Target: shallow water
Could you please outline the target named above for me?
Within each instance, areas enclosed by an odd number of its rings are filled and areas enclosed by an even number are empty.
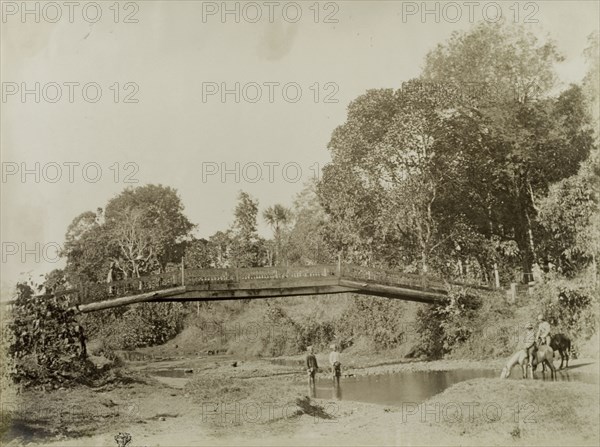
[[[327,373],[317,374],[316,397],[326,399],[337,399],[395,406],[400,405],[404,402],[421,402],[443,391],[450,386],[462,381],[479,378],[499,378],[499,371],[478,369],[459,369],[447,371],[432,371],[400,372],[377,375],[350,377],[341,378],[339,388],[334,388],[333,382]],[[594,384],[598,384],[598,377],[592,374],[581,373],[573,370],[557,370],[556,381],[577,381]],[[190,379],[195,373],[180,367],[147,371],[153,376],[180,379]],[[551,380],[550,374],[537,371],[535,376],[537,380]],[[508,380],[523,380],[516,367]]]
[[[316,398],[337,399],[391,405],[399,405],[404,402],[421,402],[443,391],[447,388],[459,382],[477,378],[499,378],[499,372],[495,370],[483,370],[460,369],[448,371],[433,371],[403,372],[369,376],[341,378],[339,390],[334,389],[332,379],[323,377],[317,379]],[[597,376],[569,371],[557,371],[556,381],[580,381],[594,384],[598,384]],[[550,380],[550,374],[537,372],[536,380]],[[523,380],[514,370],[509,380]]]

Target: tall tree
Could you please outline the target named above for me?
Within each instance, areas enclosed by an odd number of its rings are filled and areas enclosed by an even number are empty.
[[[422,77],[429,82],[452,83],[473,101],[476,109],[486,120],[491,142],[490,153],[494,168],[491,179],[496,186],[489,198],[490,210],[490,227],[503,238],[514,238],[520,248],[523,273],[530,273],[532,265],[536,260],[536,238],[535,234],[536,198],[544,196],[550,183],[574,174],[591,149],[592,139],[583,97],[577,87],[569,88],[557,98],[551,97],[552,89],[557,85],[554,64],[562,60],[553,41],[539,41],[535,35],[521,26],[509,26],[498,24],[481,24],[466,32],[454,33],[449,40],[428,54]]]
[[[183,255],[183,242],[189,235],[194,226],[183,213],[184,208],[176,190],[170,187],[149,184],[144,186],[125,189],[122,193],[110,200],[106,207],[105,218],[105,225],[118,252],[116,256],[124,272],[137,277],[140,268],[146,273],[155,270],[163,271],[169,262],[179,262]]]
[[[280,204],[276,204],[263,211],[263,217],[273,231],[275,246],[275,264],[280,265],[283,263],[284,256],[283,249],[283,233],[291,222],[292,218],[292,214],[290,209]]]
[[[370,91],[353,102],[349,107],[347,122],[334,131],[330,145],[334,160],[326,168],[319,186],[319,196],[332,220],[334,233],[338,233],[342,248],[362,253],[361,262],[403,266],[429,272],[431,255],[442,256],[455,232],[457,218],[469,212],[469,207],[473,207],[464,197],[467,186],[464,179],[474,178],[480,180],[485,171],[477,168],[478,158],[469,155],[482,149],[486,137],[476,115],[452,91],[428,90],[420,80],[413,80],[397,91]],[[478,185],[479,192],[485,196],[485,189]],[[453,201],[460,205],[456,208],[450,205]]]
[[[593,126],[595,130],[597,139],[600,138],[600,49],[600,31],[597,30],[588,36],[588,45],[584,51],[584,55],[588,64],[588,71],[583,81],[583,90],[586,97],[590,115],[592,116]]]
[[[311,179],[297,195],[294,201],[293,208],[294,222],[289,233],[289,242],[287,246],[287,257],[290,263],[297,265],[309,265],[329,263],[335,260],[336,255],[331,248],[326,234],[328,221],[327,215],[319,202],[317,194],[317,182]]]
[[[254,199],[246,192],[240,192],[234,214],[235,218],[231,231],[232,239],[230,253],[231,266],[236,267],[257,267],[263,265],[264,261],[264,241],[258,236],[257,229],[258,201]]]
[[[110,262],[117,262],[118,266],[125,277],[138,276],[145,273],[163,270],[169,262],[179,262],[183,254],[183,243],[194,227],[183,213],[183,206],[175,190],[161,185],[147,185],[127,189],[109,201],[103,213],[100,208],[96,213],[86,212],[75,218],[67,230],[63,255],[67,258],[66,273],[70,283],[77,283],[83,281],[105,281]]]
[[[108,233],[102,223],[102,210],[99,209],[96,213],[90,211],[82,213],[73,220],[67,229],[65,236],[65,242],[61,256],[66,258],[65,273],[70,283],[75,284],[90,281],[95,282],[104,280],[107,272],[111,254]]]

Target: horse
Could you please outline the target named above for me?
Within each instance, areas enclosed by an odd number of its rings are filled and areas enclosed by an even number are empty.
[[[563,363],[566,358],[566,368],[568,368],[568,364],[571,347],[571,340],[565,335],[560,333],[554,335],[551,337],[550,346],[554,351],[559,351],[561,358],[561,363],[559,369],[563,369]]]
[[[509,377],[512,369],[515,365],[519,364],[521,366],[523,375],[523,379],[527,379],[527,375],[528,359],[527,354],[525,350],[519,350],[510,358],[501,373],[500,378],[505,379]]]
[[[532,363],[532,376],[537,367],[538,364],[542,364],[543,372],[545,372],[545,367],[546,365],[550,368],[551,372],[551,377],[553,380],[556,376],[556,370],[553,364],[554,351],[550,346],[546,345],[540,345],[536,344],[533,351],[532,356],[533,356]]]

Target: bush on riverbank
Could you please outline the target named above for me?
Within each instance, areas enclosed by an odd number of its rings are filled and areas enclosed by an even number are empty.
[[[416,354],[432,358],[439,358],[451,352],[478,332],[484,301],[478,295],[461,288],[450,290],[449,297],[441,303],[421,308],[417,313],[416,324],[416,332],[420,335],[420,339],[415,350]],[[489,301],[484,308],[489,311]]]
[[[397,348],[409,340],[412,327],[410,316],[414,313],[414,305],[397,300],[374,297],[354,296],[353,300],[341,317],[337,326],[339,330],[339,338],[346,341],[345,345],[362,343],[367,344],[377,351]]]
[[[416,353],[429,358],[479,359],[494,358],[510,355],[522,346],[526,323],[533,323],[537,329],[537,315],[542,313],[551,325],[551,333],[565,333],[572,341],[572,350],[577,353],[581,347],[585,347],[588,356],[590,342],[597,334],[599,325],[598,316],[598,293],[591,283],[583,278],[578,278],[569,280],[552,278],[537,284],[529,292],[518,296],[516,303],[509,303],[503,291],[483,292],[478,290],[475,295],[480,298],[473,299],[474,294],[459,290],[452,291],[448,300],[440,305],[421,308],[416,321],[416,329],[419,336]]]
[[[327,352],[331,343],[335,343],[344,350],[350,349],[354,352],[379,352],[398,348],[407,355],[411,350],[417,335],[414,331],[414,317],[420,305],[396,300],[348,295],[320,296],[279,298],[267,301],[258,300],[240,304],[234,308],[227,302],[206,303],[201,305],[198,313],[192,312],[187,316],[184,331],[168,343],[170,347],[177,345],[178,352],[226,351],[231,354],[257,356],[284,356],[304,353],[307,346],[312,345],[317,352]]]
[[[9,374],[14,383],[24,388],[34,387],[49,388],[57,388],[66,384],[89,381],[94,375],[95,369],[88,359],[85,339],[82,326],[76,321],[74,311],[68,308],[69,304],[52,296],[34,296],[34,291],[27,284],[17,284],[17,296],[8,326],[10,370]]]
[[[535,290],[535,295],[539,302],[540,313],[544,315],[553,328],[554,333],[562,332],[576,340],[586,340],[596,333],[598,328],[598,293],[587,283],[574,284],[566,281],[553,281],[543,284]]]
[[[186,312],[183,303],[143,303],[124,308],[109,309],[84,316],[83,322],[89,330],[88,335],[93,339],[102,341],[103,349],[108,352],[117,350],[132,349],[163,344],[181,332]]]

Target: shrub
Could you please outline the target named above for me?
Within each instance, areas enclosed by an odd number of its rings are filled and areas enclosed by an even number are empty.
[[[140,347],[158,345],[164,343],[179,333],[183,326],[185,311],[182,303],[141,303],[122,310],[112,310],[102,315],[91,315],[85,320],[97,326],[94,336],[103,340],[106,347],[113,350],[124,349],[134,349]],[[100,327],[99,322],[103,322]]]
[[[375,349],[380,350],[394,348],[405,342],[405,331],[408,325],[405,316],[406,304],[399,301],[376,297],[367,297],[357,296],[339,320],[338,325],[340,329],[338,337],[344,340],[348,340],[365,337],[373,341]]]
[[[262,353],[269,356],[277,356],[295,354],[301,351],[301,338],[299,329],[295,322],[289,317],[285,311],[278,306],[270,306],[263,312],[263,317],[264,325],[270,329],[267,331],[263,331],[259,344]]]
[[[553,333],[564,332],[573,339],[586,340],[596,333],[598,325],[598,299],[593,289],[585,286],[576,286],[566,283],[557,281],[548,284],[537,293],[542,295],[538,303],[540,311],[551,325]]]
[[[11,378],[16,383],[26,388],[36,386],[46,387],[47,385],[56,387],[72,382],[86,381],[94,371],[93,365],[88,361],[83,330],[74,317],[74,311],[68,308],[67,304],[53,296],[35,297],[29,285],[17,284],[17,296],[12,313],[12,318],[9,324],[10,344],[8,352],[12,362]]]
[[[335,338],[335,326],[332,322],[326,321],[317,321],[313,315],[301,321],[301,324],[296,325],[297,330],[296,345],[297,352],[301,352],[305,350],[307,346],[314,346],[317,351],[326,348]]]
[[[476,326],[475,324],[478,319],[478,312],[483,304],[481,298],[474,294],[469,294],[464,288],[451,289],[449,295],[444,301],[419,310],[416,319],[416,330],[421,338],[415,350],[416,354],[434,358],[438,358],[450,352],[455,348],[466,342],[472,335]]]

